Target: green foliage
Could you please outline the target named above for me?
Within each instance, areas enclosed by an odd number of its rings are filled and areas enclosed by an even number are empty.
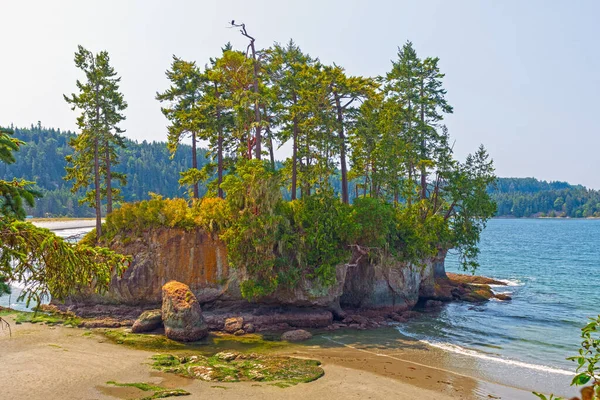
[[[0,180],[0,215],[11,218],[24,219],[26,214],[24,205],[33,206],[35,198],[40,196],[39,192],[32,189],[33,182],[14,178],[10,181]],[[0,128],[0,164],[12,164],[16,161],[13,153],[19,150],[24,143],[13,137],[14,132],[10,129]]]
[[[159,195],[152,195],[152,199],[134,203],[129,203],[123,204],[121,208],[108,215],[103,226],[104,232],[102,236],[103,240],[110,241],[118,233],[126,232],[133,235],[138,235],[151,228],[164,227],[190,229],[196,226],[195,218],[186,200],[182,199],[164,199]]]
[[[20,202],[17,197],[24,196],[28,189],[23,188],[15,192],[3,190],[5,181],[0,181],[0,246],[2,250],[0,254],[0,291],[6,292],[7,283],[13,281],[22,283],[23,288],[18,300],[26,300],[28,306],[32,300],[39,305],[45,299],[53,298],[57,300],[63,300],[70,294],[78,290],[87,290],[93,286],[97,292],[107,289],[112,273],[121,274],[129,259],[104,248],[91,247],[84,244],[70,244],[47,230],[19,220],[25,216]],[[18,148],[10,144],[20,143],[11,139],[4,129],[0,134],[0,138],[7,139],[0,142],[1,161],[14,162],[13,152]]]
[[[590,318],[590,322],[581,329],[581,346],[577,355],[566,359],[577,362],[576,373],[570,385],[575,386],[583,386],[589,383],[591,386],[583,389],[581,393],[586,392],[583,398],[585,399],[589,398],[595,400],[600,399],[600,377],[598,364],[600,364],[600,314],[595,318]],[[541,393],[533,392],[533,394],[543,400],[563,400],[562,398],[551,395],[547,396]]]
[[[289,254],[284,254],[286,260],[293,259],[301,274],[317,280],[325,286],[330,286],[336,282],[336,265],[348,261],[351,253],[348,245],[353,241],[357,227],[350,218],[350,207],[344,204],[329,191],[322,191],[305,198],[301,201],[291,202],[292,215],[291,226],[294,234],[288,236],[296,237],[293,242],[294,246],[288,246]]]
[[[11,294],[11,289],[10,287],[7,283],[7,278],[1,275],[0,276],[0,296],[7,294]]]
[[[277,286],[277,275],[274,271],[277,257],[274,248],[278,227],[281,222],[281,217],[274,212],[276,204],[281,201],[281,194],[279,188],[280,177],[278,173],[270,169],[267,164],[255,159],[239,164],[235,175],[231,174],[226,177],[222,185],[227,194],[227,203],[233,218],[221,236],[227,246],[229,262],[235,268],[244,268],[251,278],[241,283],[242,294],[247,298],[263,296],[273,292]]]
[[[600,315],[595,318],[590,318],[590,322],[586,326],[581,329],[581,336],[582,340],[578,355],[567,359],[577,362],[577,366],[576,370],[577,374],[573,379],[571,385],[575,385],[579,386],[591,383],[595,391],[596,398],[600,398],[600,375],[598,371],[600,367],[596,364],[600,364]]]
[[[118,198],[120,190],[112,187],[112,180],[117,179],[121,186],[125,186],[126,178],[123,174],[112,173],[111,166],[119,161],[115,147],[124,147],[124,142],[119,133],[125,132],[117,126],[125,117],[120,113],[128,106],[119,90],[120,79],[111,65],[108,53],[105,51],[95,54],[79,45],[74,59],[76,67],[85,75],[85,80],[75,82],[79,92],[63,98],[73,109],[80,112],[76,122],[81,133],[69,141],[74,152],[64,157],[69,165],[66,169],[65,180],[73,181],[72,192],[85,191],[79,202],[95,209],[96,217],[96,229],[99,235],[101,229],[102,199],[106,197],[108,213],[112,211],[113,197]]]
[[[101,292],[107,289],[113,273],[121,274],[129,259],[104,248],[93,247],[83,244],[71,244],[58,237],[46,229],[36,227],[29,223],[17,221],[8,222],[0,220],[0,243],[3,249],[0,255],[0,274],[5,276],[8,281],[22,282],[23,287],[20,299],[25,299],[28,305],[32,300],[39,304],[44,299],[64,300],[68,295],[79,290],[88,290],[92,288]]]
[[[397,234],[397,223],[396,219],[397,213],[394,207],[390,204],[378,198],[363,197],[355,199],[352,209],[351,218],[356,225],[355,229],[357,233],[356,243],[362,246],[371,247],[375,247],[383,249],[389,248]]]

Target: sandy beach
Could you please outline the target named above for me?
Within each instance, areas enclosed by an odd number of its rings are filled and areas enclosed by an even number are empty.
[[[397,349],[391,351],[382,346],[371,349],[341,344],[325,334],[303,345],[294,345],[277,352],[295,356],[317,359],[322,362],[325,375],[316,381],[285,388],[281,388],[262,383],[237,383],[205,382],[154,371],[149,366],[149,358],[157,352],[139,350],[109,342],[101,333],[83,329],[25,323],[18,325],[12,323],[12,338],[6,330],[0,332],[0,362],[5,368],[0,369],[0,379],[3,398],[14,399],[135,399],[148,395],[136,388],[113,387],[105,383],[109,381],[154,383],[167,388],[180,388],[190,392],[193,399],[259,399],[334,398],[353,399],[485,399],[496,398],[520,400],[533,398],[531,393],[487,382],[441,368],[429,367],[417,362],[402,358]]]

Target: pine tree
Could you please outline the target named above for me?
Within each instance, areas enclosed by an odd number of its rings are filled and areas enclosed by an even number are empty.
[[[301,161],[298,156],[300,136],[300,123],[305,116],[301,113],[299,105],[300,101],[299,94],[303,78],[302,71],[313,62],[310,56],[303,53],[299,47],[291,40],[285,47],[277,44],[268,52],[269,58],[268,72],[272,83],[272,93],[275,98],[273,108],[274,120],[278,121],[281,125],[278,137],[281,143],[292,140],[291,175],[291,199],[295,200],[297,196],[298,166]]]
[[[203,111],[199,108],[197,103],[203,95],[202,91],[203,79],[202,74],[194,62],[188,62],[174,56],[170,71],[166,71],[166,75],[171,84],[170,88],[163,92],[156,94],[156,99],[161,102],[166,102],[168,106],[160,108],[162,112],[170,122],[168,129],[168,141],[167,145],[173,156],[176,152],[179,144],[185,137],[191,136],[192,144],[192,175],[198,176],[197,149],[198,134],[206,123]],[[192,179],[193,197],[198,199],[199,195],[198,183],[197,179]]]
[[[108,55],[99,59],[99,66],[100,73],[103,78],[103,84],[102,97],[103,101],[102,108],[102,121],[104,129],[104,134],[101,143],[103,150],[103,163],[105,187],[107,206],[106,210],[109,215],[113,209],[113,197],[120,198],[120,189],[112,187],[112,179],[117,179],[121,187],[126,184],[126,177],[124,174],[115,172],[112,167],[119,162],[116,147],[125,148],[123,133],[126,132],[117,125],[126,118],[121,112],[127,108],[127,104],[119,90],[119,84],[121,79],[109,63]]]
[[[75,65],[84,72],[86,78],[84,82],[77,80],[76,84],[80,94],[65,95],[64,99],[71,105],[73,110],[79,109],[81,113],[77,120],[77,124],[82,133],[70,142],[75,152],[72,156],[67,156],[67,161],[72,164],[67,169],[66,180],[74,180],[72,191],[76,192],[83,188],[92,187],[83,197],[82,202],[88,204],[95,209],[96,219],[96,234],[98,239],[101,235],[101,221],[102,217],[101,200],[101,170],[100,159],[102,152],[101,145],[104,141],[105,133],[105,127],[102,118],[102,112],[105,102],[102,91],[106,88],[101,64],[108,63],[108,53],[104,51],[96,55],[79,45],[78,50],[75,54]]]

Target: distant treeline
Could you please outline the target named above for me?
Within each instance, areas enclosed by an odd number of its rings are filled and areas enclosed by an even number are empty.
[[[29,211],[30,215],[37,217],[51,216],[90,217],[94,215],[94,210],[86,206],[80,206],[78,202],[79,194],[70,193],[71,183],[64,180],[66,163],[65,156],[72,153],[72,149],[69,145],[69,141],[75,134],[71,132],[45,128],[39,124],[26,129],[15,128],[15,137],[26,143],[17,154],[16,163],[9,165],[0,163],[0,177],[7,178],[17,177],[37,182],[37,187],[44,196],[37,200],[35,208]],[[149,198],[148,192],[158,193],[166,197],[181,197],[185,195],[185,189],[178,185],[179,173],[191,167],[190,151],[184,147],[171,158],[164,142],[138,142],[126,140],[126,149],[118,148],[120,163],[115,170],[127,174],[127,185],[122,188],[123,201],[130,202]],[[198,153],[198,162],[201,166],[207,163],[206,150],[200,149]]]
[[[573,218],[600,217],[600,191],[588,189],[580,185],[572,185],[566,182],[551,182],[541,181],[534,178],[498,178],[496,187],[489,190],[497,204],[497,216],[526,217],[569,217]]]

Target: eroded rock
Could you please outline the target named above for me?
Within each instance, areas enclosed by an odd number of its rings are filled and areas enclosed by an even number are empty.
[[[162,318],[165,329],[165,334],[169,339],[186,342],[199,340],[203,338],[207,335],[208,329],[202,315],[200,305],[188,286],[180,282],[175,281],[171,281],[163,286],[162,291],[163,300],[162,307]]]

